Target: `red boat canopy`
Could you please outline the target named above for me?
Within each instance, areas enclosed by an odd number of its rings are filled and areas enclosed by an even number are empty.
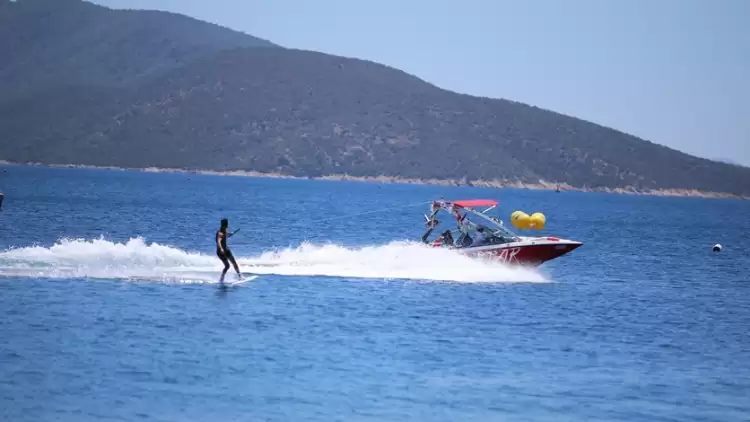
[[[494,200],[476,199],[478,200],[467,200],[453,201],[452,204],[462,207],[485,207],[495,206],[499,203]]]

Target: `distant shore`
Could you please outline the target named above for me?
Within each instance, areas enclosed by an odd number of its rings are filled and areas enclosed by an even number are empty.
[[[280,173],[267,173],[239,170],[229,171],[147,167],[143,168],[126,168],[122,167],[67,164],[22,163],[0,160],[0,164],[57,168],[101,169],[106,170],[129,171],[136,171],[154,173],[180,173],[227,176],[252,177],[309,180],[352,181],[375,183],[413,184],[501,188],[510,188],[536,190],[552,190],[584,192],[598,192],[637,195],[658,196],[745,199],[750,199],[750,197],[720,192],[709,192],[692,189],[665,189],[639,190],[632,187],[618,188],[598,188],[576,187],[563,183],[541,181],[537,183],[531,183],[518,181],[496,180],[431,179],[405,178],[390,176],[353,176],[345,174],[336,174],[312,177],[305,177],[289,175]]]

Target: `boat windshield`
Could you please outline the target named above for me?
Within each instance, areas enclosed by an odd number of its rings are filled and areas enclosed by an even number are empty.
[[[511,241],[520,240],[519,236],[512,231],[503,224],[502,220],[495,217],[490,217],[485,214],[476,212],[471,212],[471,214],[477,215],[483,218],[488,221],[492,224],[491,230],[493,235],[502,239],[509,242]]]
[[[506,243],[520,240],[519,236],[511,230],[505,226],[503,222],[499,218],[487,215],[483,212],[478,211],[468,208],[463,208],[461,213],[464,217],[463,223],[468,231],[474,232],[481,226],[488,230],[494,239],[500,243]],[[459,236],[461,232],[459,225],[459,229],[449,230]]]

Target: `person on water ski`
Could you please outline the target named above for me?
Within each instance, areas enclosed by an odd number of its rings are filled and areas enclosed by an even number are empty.
[[[238,230],[232,233],[227,233],[228,223],[228,219],[225,218],[221,220],[220,227],[216,234],[215,240],[216,244],[216,251],[217,255],[224,265],[224,268],[221,275],[220,282],[223,282],[225,275],[229,268],[231,263],[237,273],[238,277],[242,277],[240,271],[232,253],[227,246],[227,238],[235,234]]]

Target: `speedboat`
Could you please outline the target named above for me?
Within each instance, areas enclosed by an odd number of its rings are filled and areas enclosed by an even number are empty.
[[[431,207],[431,215],[425,217],[428,230],[422,238],[422,241],[434,247],[446,247],[473,257],[479,257],[511,264],[536,266],[566,254],[582,246],[582,242],[550,236],[533,237],[517,235],[503,224],[502,220],[488,215],[487,212],[497,207],[498,202],[493,200],[477,199],[473,200],[445,201],[433,201]],[[439,224],[439,220],[436,217],[442,210],[456,219],[458,229],[442,231],[433,242],[426,240]],[[453,232],[459,237],[454,241]],[[542,219],[541,228],[545,224]],[[480,211],[476,208],[486,208]],[[476,217],[477,222],[471,221]]]

